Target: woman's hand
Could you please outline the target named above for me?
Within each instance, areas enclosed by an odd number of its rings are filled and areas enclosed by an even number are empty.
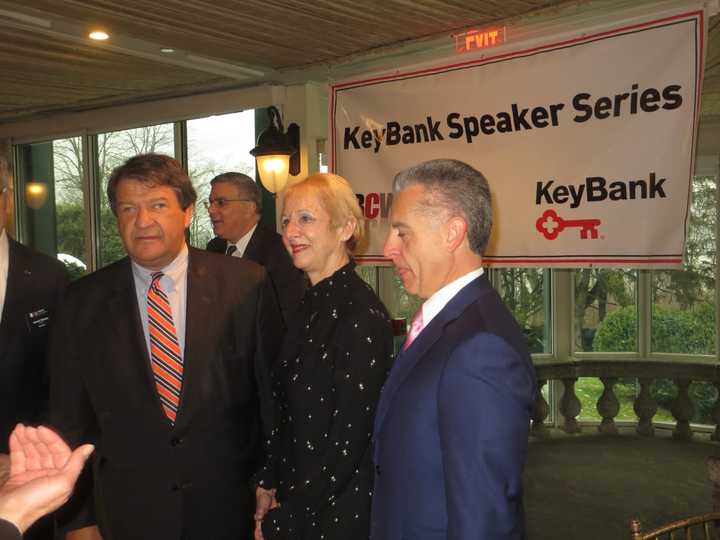
[[[275,496],[277,491],[273,489],[268,490],[259,486],[256,489],[256,511],[254,517],[256,524],[254,535],[254,540],[263,540],[262,529],[262,520],[269,510],[273,509],[279,506]]]

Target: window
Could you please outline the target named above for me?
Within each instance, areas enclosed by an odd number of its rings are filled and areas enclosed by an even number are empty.
[[[574,271],[573,337],[575,350],[579,352],[625,352],[638,350],[637,335],[637,317],[636,290],[637,272],[632,270],[587,268]]]
[[[116,221],[107,199],[107,184],[112,171],[132,156],[147,153],[161,153],[175,157],[175,149],[183,144],[183,155],[188,156],[189,174],[198,193],[198,203],[207,198],[210,189],[209,182],[212,177],[223,172],[238,171],[255,178],[255,162],[249,151],[255,146],[255,110],[240,112],[182,122],[145,126],[131,129],[24,144],[15,146],[16,189],[22,193],[16,213],[16,227],[21,241],[37,249],[60,258],[65,263],[73,279],[125,257],[125,251],[118,233]],[[203,249],[213,234],[206,210],[198,204],[190,229],[190,243]],[[187,144],[175,140],[175,131],[188,133]],[[90,170],[85,170],[88,157],[84,154],[89,147]]]
[[[655,352],[714,355],[716,351],[716,311],[715,280],[717,261],[717,240],[716,235],[718,218],[717,197],[717,176],[694,176],[692,186],[693,195],[683,270],[653,272],[653,295],[651,351]]]
[[[227,172],[241,172],[255,179],[255,159],[248,153],[255,145],[255,118],[253,109],[242,112],[187,121],[187,149],[189,175],[198,194],[198,201],[190,228],[190,241],[193,246],[203,249],[214,236],[208,214],[201,203],[208,198],[210,191],[210,180],[219,174]]]
[[[91,251],[84,217],[87,202],[84,181],[82,141],[78,137],[18,146],[17,185],[25,203],[19,207],[18,221],[26,243],[49,255],[58,257],[65,265],[71,278],[75,279],[88,271]]]
[[[504,302],[511,311],[520,325],[528,340],[528,347],[531,353],[551,353],[550,328],[550,298],[549,281],[550,271],[545,269],[528,269],[512,268],[492,271],[493,279]]]
[[[163,124],[161,125],[143,127],[129,130],[105,133],[97,135],[97,176],[100,188],[100,204],[99,267],[105,266],[120,259],[125,256],[125,251],[118,233],[115,217],[109,205],[107,197],[107,184],[112,171],[131,157],[139,154],[152,153],[160,153],[174,156],[174,124]]]

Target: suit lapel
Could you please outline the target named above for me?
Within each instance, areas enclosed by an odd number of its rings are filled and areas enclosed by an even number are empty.
[[[260,249],[262,245],[262,241],[263,231],[262,227],[258,222],[258,224],[250,239],[243,255],[243,258],[247,258],[258,263],[260,254]]]
[[[8,237],[8,272],[2,318],[0,322],[0,358],[4,358],[7,349],[9,345],[10,339],[14,336],[13,327],[17,329],[17,321],[11,320],[9,313],[16,313],[19,311],[13,307],[20,302],[22,293],[25,289],[25,283],[31,275],[31,271],[26,266],[23,254],[17,247],[14,240]]]
[[[395,360],[389,376],[382,390],[376,414],[375,425],[377,434],[381,426],[398,389],[410,374],[415,366],[425,354],[437,341],[441,337],[443,328],[445,323],[442,311],[423,330],[408,349],[404,352],[400,352]]]
[[[379,433],[386,415],[398,390],[417,364],[442,336],[445,326],[460,316],[467,306],[478,300],[484,287],[490,287],[484,274],[459,291],[422,331],[411,345],[405,352],[401,352],[396,359],[390,374],[383,388],[377,410],[375,424],[375,435]]]
[[[186,322],[183,379],[178,415],[176,419],[176,426],[187,423],[192,412],[192,388],[202,380],[207,370],[207,355],[213,351],[213,333],[210,328],[213,307],[219,302],[217,291],[213,283],[209,278],[209,269],[202,252],[189,247],[186,313]]]
[[[112,324],[114,335],[114,342],[119,345],[115,349],[119,354],[119,362],[135,372],[130,374],[131,378],[135,378],[145,394],[150,396],[150,400],[155,403],[158,411],[163,415],[159,399],[157,395],[144,332],[140,317],[137,297],[130,259],[126,258],[119,269],[117,277],[113,282],[114,286],[109,298],[108,313],[112,314]],[[127,314],[124,318],[113,314]]]

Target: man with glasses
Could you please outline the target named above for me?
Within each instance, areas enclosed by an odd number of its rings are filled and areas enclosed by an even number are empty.
[[[294,266],[291,259],[284,246],[280,235],[259,223],[262,209],[262,196],[258,184],[245,174],[234,172],[229,172],[217,176],[211,180],[211,191],[209,199],[205,202],[216,236],[207,245],[207,251],[223,253],[229,256],[247,258],[265,267],[271,279],[285,322],[293,314],[305,290],[305,279],[303,273]]]
[[[0,486],[4,483],[9,473],[8,438],[17,422],[36,423],[45,412],[48,398],[48,384],[45,360],[49,326],[54,322],[56,308],[67,283],[67,275],[62,263],[46,255],[34,251],[10,238],[5,228],[10,202],[9,179],[10,175],[8,162],[0,156]],[[42,521],[28,531],[26,539],[49,539],[53,537],[53,524],[51,519]]]

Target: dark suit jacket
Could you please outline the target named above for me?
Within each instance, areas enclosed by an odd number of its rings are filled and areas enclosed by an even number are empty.
[[[371,530],[372,540],[435,540],[520,539],[524,534],[522,503],[522,472],[526,458],[529,424],[535,393],[535,376],[521,330],[484,275],[462,289],[428,325],[407,350],[398,356],[381,395],[376,415],[374,459],[376,468]]]
[[[51,422],[74,446],[82,442],[94,442],[93,481],[95,517],[105,540],[224,539],[250,538],[255,501],[247,482],[257,466],[261,428],[261,410],[269,408],[269,381],[266,366],[274,359],[278,339],[270,339],[283,324],[263,268],[249,261],[216,255],[190,248],[183,380],[177,423],[172,427],[163,413],[155,388],[145,338],[141,326],[130,260],[124,259],[70,285],[63,305],[61,323],[53,334],[51,350],[52,376],[50,411]],[[81,515],[68,529],[93,523]]]
[[[64,265],[58,261],[9,239],[9,261],[7,286],[0,327],[0,453],[8,453],[8,437],[17,422],[37,423],[46,410],[48,395],[48,384],[45,360],[49,327],[55,320],[57,306],[68,280]]]
[[[0,518],[0,540],[22,540],[22,535],[17,528],[10,522]]]
[[[283,243],[280,235],[259,223],[248,244],[243,257],[251,260],[265,267],[271,279],[282,313],[285,323],[294,314],[306,288],[306,280],[303,272],[295,267]],[[225,254],[227,242],[219,237],[215,237],[207,245],[206,250]]]

